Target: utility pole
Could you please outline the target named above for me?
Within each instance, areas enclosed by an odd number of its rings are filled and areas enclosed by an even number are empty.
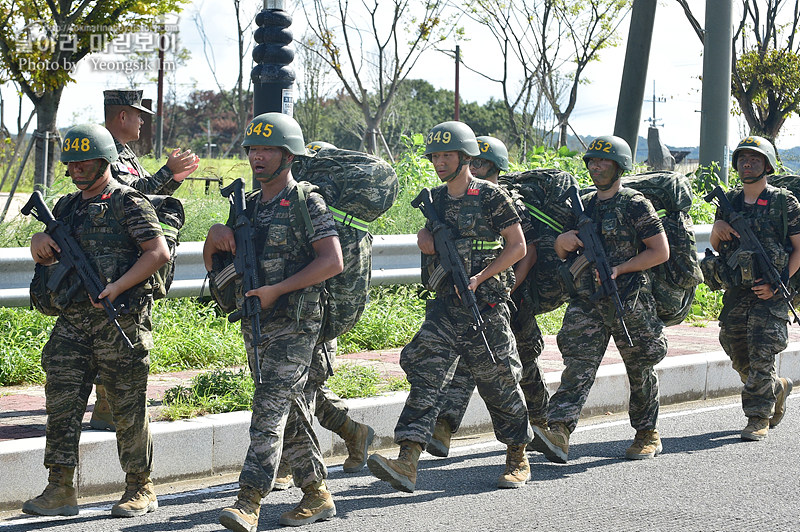
[[[645,102],[652,102],[652,114],[651,118],[644,120],[650,122],[650,127],[655,128],[661,125],[661,120],[656,118],[656,103],[662,103],[666,102],[666,97],[657,97],[656,95],[655,80],[653,80],[653,100],[645,100]]]
[[[154,155],[157,159],[161,157],[163,146],[163,106],[164,74],[164,49],[166,46],[163,23],[160,27],[159,39],[158,56],[159,65],[157,83],[157,101]]]
[[[459,70],[460,60],[460,46],[456,44],[455,53],[455,89],[454,120],[459,122],[460,118],[460,96],[459,92],[460,84]]]
[[[727,184],[730,158],[728,144],[729,122],[731,103],[732,35],[732,0],[706,0],[703,70],[699,162],[702,167],[707,167],[716,162],[720,168],[720,179]]]
[[[294,83],[296,76],[291,64],[294,58],[294,51],[291,47],[293,35],[290,29],[292,18],[284,9],[284,0],[263,0],[263,11],[256,15],[255,21],[258,27],[253,36],[257,44],[253,50],[253,58],[256,64],[251,73],[254,94],[253,109],[254,116],[267,112],[279,112],[292,116],[294,101]]]

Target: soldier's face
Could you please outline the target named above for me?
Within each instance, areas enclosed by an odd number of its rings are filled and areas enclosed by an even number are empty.
[[[84,191],[92,189],[96,187],[101,174],[100,170],[106,161],[102,159],[91,159],[86,161],[70,162],[67,163],[67,170],[72,181],[79,190]]]
[[[124,130],[125,135],[127,138],[126,142],[131,141],[138,140],[140,136],[141,127],[144,121],[141,117],[141,110],[131,107],[127,107],[123,112],[121,118],[121,124]]]
[[[431,154],[431,161],[438,176],[443,182],[448,177],[458,170],[460,160],[458,151],[444,151]]]
[[[761,179],[766,171],[767,164],[766,157],[762,154],[753,150],[745,149],[738,153],[736,169],[742,181],[747,183],[757,181]]]
[[[472,175],[478,178],[496,182],[496,166],[490,160],[478,158],[473,158],[470,162],[470,168]],[[493,177],[495,177],[495,179],[489,179]]]
[[[586,165],[593,183],[600,189],[610,186],[616,180],[618,171],[617,163],[609,159],[595,158],[590,158],[586,163]]]
[[[280,167],[284,153],[284,150],[278,147],[268,146],[251,146],[248,155],[248,159],[253,173],[253,177],[257,180],[271,180]]]

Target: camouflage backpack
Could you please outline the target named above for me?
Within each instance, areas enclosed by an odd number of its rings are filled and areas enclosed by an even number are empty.
[[[176,249],[179,244],[180,230],[185,222],[185,215],[183,206],[180,200],[171,196],[163,195],[145,195],[154,208],[163,231],[170,253],[170,259],[154,273],[151,279],[154,300],[165,298],[169,290],[175,275],[175,267]],[[121,201],[114,201],[112,207],[120,220],[124,218],[124,207]],[[116,194],[111,197],[121,200],[123,196]]]
[[[785,175],[768,175],[768,183],[773,186],[785,189],[796,198],[800,201],[800,176],[784,174]],[[800,307],[800,270],[791,277],[787,286],[794,294],[792,303],[795,308]],[[788,232],[788,213],[785,204],[782,210],[782,219],[780,222],[783,229],[784,241]]]
[[[301,158],[293,168],[294,178],[316,185],[333,214],[344,258],[344,267],[342,272],[326,281],[325,316],[321,334],[321,341],[329,341],[352,329],[362,314],[366,304],[372,269],[372,236],[368,231],[368,223],[376,219],[393,205],[398,193],[398,180],[394,169],[380,158],[364,153],[333,148],[321,148],[315,157]],[[305,220],[307,235],[314,234],[305,201],[299,201],[298,219]],[[301,181],[298,192],[305,194],[308,189]]]
[[[663,224],[669,242],[670,256],[668,261],[648,270],[659,317],[666,326],[674,325],[682,322],[690,311],[697,285],[703,281],[696,250],[696,240],[692,221],[688,214],[692,204],[693,196],[689,178],[679,173],[667,171],[655,171],[622,177],[622,185],[639,191],[652,203]]]
[[[572,174],[556,169],[535,169],[519,173],[506,174],[500,177],[500,183],[517,192],[523,199],[539,238],[537,242],[537,261],[521,287],[530,299],[533,311],[536,315],[551,311],[561,306],[569,297],[562,278],[558,273],[558,268],[563,261],[557,255],[554,248],[555,239],[563,230],[563,224],[570,212],[565,202],[558,199],[572,184],[577,184],[577,180]]]

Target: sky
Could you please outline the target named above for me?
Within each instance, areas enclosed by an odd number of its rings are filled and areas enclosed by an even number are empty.
[[[655,110],[663,141],[672,146],[695,146],[699,143],[702,61],[702,46],[677,3],[671,0],[661,0],[657,9],[647,80],[646,101],[643,105],[640,135],[646,137],[653,110],[653,95],[658,99]],[[194,88],[216,90],[217,86],[213,80],[194,19],[199,16],[203,23],[211,46],[206,49],[225,88],[230,90],[236,79],[236,35],[233,9],[228,2],[204,0],[190,3],[177,17],[180,45],[191,50],[193,59],[178,71],[176,91],[184,96]],[[577,106],[570,120],[573,129],[580,135],[595,136],[612,133],[625,55],[626,40],[630,21],[629,17],[619,26],[620,46],[600,52],[600,59],[585,70],[584,77],[588,82],[580,87]],[[88,57],[78,64],[74,77],[78,80],[64,90],[58,117],[58,127],[68,127],[80,122],[102,122],[102,93],[104,89],[126,87],[128,82],[125,76],[115,71],[103,70]],[[438,88],[454,90],[454,67],[452,59],[437,51],[429,51],[408,77],[425,79]],[[501,99],[499,85],[490,83],[462,66],[460,73],[460,93],[463,101],[487,102],[491,97]],[[496,53],[487,43],[491,36],[484,36],[475,27],[467,29],[470,39],[459,43],[464,61],[491,67]],[[800,145],[800,117],[788,120],[778,141],[779,147],[786,148]],[[0,87],[6,102],[5,123],[14,131],[17,111],[13,87],[8,84]],[[292,31],[296,40],[303,35],[304,16],[296,1],[286,0],[287,10],[293,13]],[[734,146],[747,131],[743,120],[732,116],[729,142]],[[246,21],[261,7],[261,1],[243,2]],[[145,97],[156,98],[156,87],[155,83],[143,85]],[[702,24],[705,12],[698,0],[695,14]],[[26,118],[33,106],[25,99],[23,103],[23,113]],[[455,40],[443,44],[442,48],[455,48]],[[253,22],[249,35],[256,28]]]

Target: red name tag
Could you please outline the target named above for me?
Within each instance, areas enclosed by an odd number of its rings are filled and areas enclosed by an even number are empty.
[[[290,205],[290,203],[288,199],[284,199],[280,200],[280,206],[285,207],[291,206]]]
[[[128,168],[131,174],[138,176],[139,176],[139,174],[137,170],[133,167],[131,167],[129,166]]]
[[[467,191],[467,195],[478,195],[479,193],[479,189],[468,189]]]
[[[765,206],[768,204],[768,200],[766,199],[759,199],[758,198],[757,203],[759,206]]]
[[[102,195],[100,199],[102,200],[106,200],[110,198],[111,196],[111,194],[110,193],[106,193]]]

